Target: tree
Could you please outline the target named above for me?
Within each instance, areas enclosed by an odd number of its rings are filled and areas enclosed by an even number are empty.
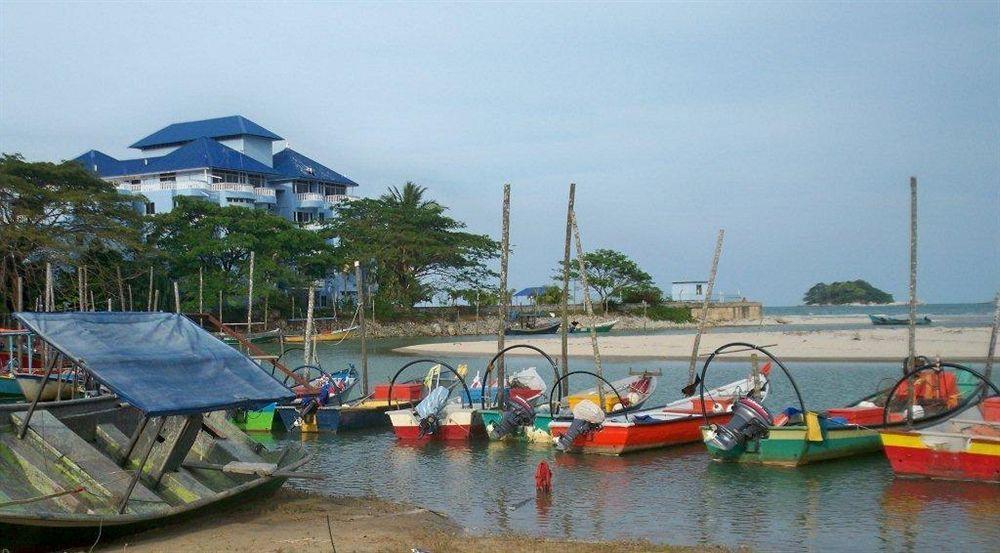
[[[44,287],[46,263],[52,263],[57,277],[67,275],[76,267],[87,264],[87,257],[101,251],[100,258],[131,259],[141,250],[141,217],[133,208],[134,197],[120,192],[111,184],[92,175],[77,163],[26,162],[20,155],[2,154],[0,159],[0,288],[3,298],[2,309],[10,311],[16,308],[16,289],[18,276],[24,279],[26,299],[40,296]],[[75,299],[76,294],[75,290],[63,294],[63,302],[68,297]]]
[[[221,289],[228,295],[245,292],[248,274],[250,253],[254,252],[254,290],[257,297],[271,293],[276,289],[303,287],[311,280],[328,276],[330,268],[338,265],[327,233],[304,229],[287,220],[262,210],[235,206],[222,207],[196,198],[177,197],[174,208],[169,212],[157,215],[151,220],[148,241],[158,249],[159,260],[172,279],[181,281],[185,290],[196,290],[199,268],[204,269],[206,298],[214,298]]]
[[[600,249],[584,254],[583,259],[586,265],[588,285],[598,296],[607,314],[609,302],[614,299],[621,299],[622,295],[632,290],[654,287],[652,277],[641,269],[638,264],[622,253],[614,250],[606,249]],[[570,262],[570,277],[579,281],[579,260],[575,259]],[[553,278],[557,280],[562,280],[562,261]]]
[[[884,304],[893,302],[893,296],[876,288],[867,282],[860,280],[826,283],[818,283],[810,288],[804,296],[803,300],[806,305],[839,305],[853,303],[876,304]]]
[[[622,292],[621,297],[622,302],[626,304],[639,304],[643,302],[649,305],[660,305],[663,301],[663,293],[661,289],[651,284],[646,284],[635,287],[628,288]]]
[[[427,189],[408,181],[401,190],[393,186],[379,198],[367,198],[338,204],[335,216],[327,222],[327,227],[337,238],[336,255],[343,260],[360,260],[368,266],[369,278],[377,284],[380,296],[398,306],[408,308],[419,302],[431,299],[435,290],[451,287],[469,287],[495,275],[486,266],[486,262],[498,256],[499,244],[488,236],[464,232],[465,224],[447,216],[445,207],[425,197]]]

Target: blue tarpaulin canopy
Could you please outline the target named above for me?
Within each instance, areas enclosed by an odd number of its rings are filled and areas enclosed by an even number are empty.
[[[83,312],[43,313],[25,312],[15,314],[29,329],[83,367],[123,400],[152,416],[187,414],[234,408],[254,409],[272,402],[294,399],[294,393],[266,373],[250,359],[210,334],[183,315],[164,313],[126,312]]]
[[[535,287],[530,287],[523,289],[518,292],[514,294],[514,297],[536,297],[544,293],[546,287],[542,286]]]

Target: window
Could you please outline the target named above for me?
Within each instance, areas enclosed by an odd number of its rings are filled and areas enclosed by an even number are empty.
[[[146,202],[145,205],[145,214],[148,215],[154,215],[156,212],[155,207],[155,203],[153,202]]]
[[[703,293],[701,284],[697,284],[696,287],[696,295],[700,295]]]
[[[176,173],[161,173],[159,176],[159,182],[176,182]]]
[[[314,213],[310,212],[294,211],[294,218],[295,222],[300,223],[309,223],[313,221],[314,217]]]

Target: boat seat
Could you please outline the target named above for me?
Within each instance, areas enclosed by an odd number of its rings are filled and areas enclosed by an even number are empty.
[[[94,494],[107,496],[110,503],[113,507],[127,491],[131,473],[120,467],[99,450],[72,431],[48,411],[34,411],[25,439],[30,439],[35,447],[44,453],[80,476],[81,484]],[[160,510],[168,505],[163,498],[153,492],[140,482],[135,487],[131,494],[127,512],[139,513]],[[25,413],[12,413],[11,418],[19,427],[23,422]]]

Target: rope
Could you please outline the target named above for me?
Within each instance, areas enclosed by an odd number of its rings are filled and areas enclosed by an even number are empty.
[[[16,505],[26,504],[60,497],[66,495],[79,493],[87,491],[84,487],[81,486],[76,488],[39,496],[8,501],[9,502],[0,503],[0,508]]]

